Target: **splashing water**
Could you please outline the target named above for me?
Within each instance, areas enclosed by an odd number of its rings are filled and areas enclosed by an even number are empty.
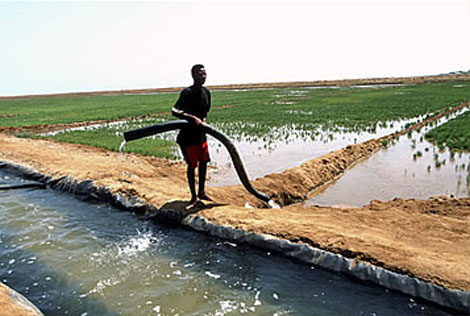
[[[125,150],[126,140],[123,140],[120,145],[119,148],[119,152],[123,152],[124,148]]]
[[[271,207],[269,208],[278,209],[282,208],[275,202],[276,201],[271,200],[270,201],[269,199],[268,204]]]

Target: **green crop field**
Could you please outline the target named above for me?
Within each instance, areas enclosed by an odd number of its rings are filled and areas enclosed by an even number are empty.
[[[8,127],[13,126],[18,127],[39,125],[40,124],[65,124],[79,122],[101,120],[113,120],[121,118],[126,118],[134,116],[153,115],[169,111],[175,100],[176,94],[172,93],[163,93],[156,95],[133,95],[99,96],[80,96],[58,97],[43,97],[22,99],[0,100],[0,126]]]
[[[452,150],[459,150],[470,151],[470,112],[468,111],[463,114],[434,129],[427,133],[425,137],[430,141],[436,144],[441,147],[448,147]]]
[[[253,91],[242,93],[224,93],[223,98],[228,103],[236,106],[221,109],[211,113],[211,120],[220,123],[242,122],[268,128],[292,125],[302,128],[309,129],[313,126],[322,126],[332,128],[339,127],[357,131],[374,128],[378,123],[419,116],[444,110],[449,107],[457,105],[470,99],[470,83],[465,83],[466,89],[461,87],[455,88],[456,83],[442,83],[440,84],[428,84],[405,86],[361,88],[323,89],[292,89]]]
[[[212,91],[212,108],[207,121],[232,137],[242,136],[267,138],[270,133],[276,137],[285,137],[273,132],[281,130],[286,134],[293,130],[314,137],[318,129],[360,131],[374,131],[378,126],[390,124],[401,119],[409,119],[436,113],[470,100],[470,82],[450,82],[409,85],[332,88],[300,88]],[[162,94],[144,95],[58,97],[6,100],[0,100],[0,126],[26,126],[101,120],[112,120],[140,116],[149,116],[145,120],[131,121],[125,124],[111,127],[103,127],[90,131],[77,131],[62,133],[49,137],[59,141],[87,144],[113,150],[117,150],[122,140],[122,131],[174,119],[170,114],[171,108],[178,97],[178,93],[160,93]],[[158,138],[150,139],[134,141],[126,146],[126,150],[143,154],[164,157],[174,157],[174,142]]]

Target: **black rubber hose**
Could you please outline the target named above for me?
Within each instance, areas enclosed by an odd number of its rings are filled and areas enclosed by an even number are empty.
[[[271,199],[265,194],[258,191],[252,186],[250,182],[242,160],[235,146],[226,135],[207,124],[203,123],[202,128],[204,132],[212,136],[221,142],[225,146],[229,153],[236,170],[238,176],[241,182],[246,189],[246,190],[259,199],[269,204]],[[185,120],[176,120],[141,128],[124,132],[124,138],[127,142],[156,134],[179,129],[191,123]]]

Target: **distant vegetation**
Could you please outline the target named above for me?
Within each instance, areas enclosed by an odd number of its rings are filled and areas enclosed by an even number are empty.
[[[308,130],[320,126],[327,128],[342,128],[354,131],[373,130],[380,124],[401,119],[410,118],[437,112],[470,100],[470,82],[456,83],[447,82],[443,83],[397,86],[349,88],[293,89],[285,89],[236,92],[219,92],[213,97],[229,107],[213,111],[210,116],[210,120],[219,123],[228,123],[239,122],[250,125],[264,133],[266,129],[293,125],[297,128]]]
[[[373,131],[379,126],[385,126],[398,120],[430,115],[470,100],[470,81],[405,85],[375,86],[331,88],[294,88],[247,90],[221,90],[212,92],[213,107],[208,121],[232,137],[238,135],[262,137],[274,132],[275,137],[288,137],[277,132],[288,133],[292,130],[313,137],[318,129],[360,131]],[[49,137],[61,141],[87,144],[117,150],[122,139],[122,131],[163,121],[175,119],[170,115],[170,110],[178,97],[178,93],[160,93],[148,95],[93,96],[77,96],[0,100],[0,126],[30,126],[44,124],[68,123],[101,120],[112,120],[147,116],[143,121],[132,121],[118,127],[105,127],[90,131],[78,131],[59,134]],[[175,153],[173,141],[158,139],[147,139],[129,143],[126,150],[163,157],[171,157]]]
[[[162,93],[157,95],[130,95],[108,96],[87,96],[45,97],[18,99],[12,99],[0,100],[0,126],[11,127],[20,127],[37,125],[42,124],[67,124],[76,122],[80,122],[102,120],[113,120],[135,116],[142,116],[151,114],[156,115],[163,113],[168,113],[175,101],[176,93]]]

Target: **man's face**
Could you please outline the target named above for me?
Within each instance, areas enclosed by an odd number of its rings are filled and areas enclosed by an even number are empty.
[[[195,83],[200,84],[204,84],[207,76],[205,68],[200,68],[194,75],[194,79]]]

